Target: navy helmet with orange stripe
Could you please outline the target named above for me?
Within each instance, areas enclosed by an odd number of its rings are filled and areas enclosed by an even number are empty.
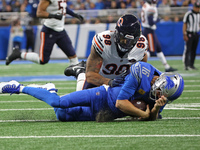
[[[117,20],[114,36],[114,39],[119,51],[125,53],[123,52],[128,52],[134,47],[138,40],[141,34],[140,23],[136,16],[131,14],[126,14],[122,16]]]

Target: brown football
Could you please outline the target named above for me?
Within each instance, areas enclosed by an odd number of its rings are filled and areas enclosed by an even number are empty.
[[[146,107],[147,105],[144,101],[140,100],[132,100],[131,103],[136,107],[144,111],[146,110]]]

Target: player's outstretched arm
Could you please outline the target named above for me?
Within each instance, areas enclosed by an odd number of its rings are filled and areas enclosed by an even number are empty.
[[[37,17],[42,18],[48,18],[49,14],[46,10],[50,3],[48,0],[40,0],[39,4],[38,5],[37,12],[36,13]]]
[[[86,69],[86,78],[87,82],[93,84],[97,86],[99,86],[103,84],[109,85],[108,84],[108,83],[110,79],[106,78],[105,78],[99,74],[100,69],[102,65],[103,60],[95,50],[93,46],[91,48],[91,52],[87,60]]]
[[[147,107],[146,111],[143,111],[136,107],[128,100],[117,100],[115,106],[115,107],[119,109],[126,114],[130,115],[131,116],[135,116],[140,117],[145,120],[149,118],[150,114],[150,110],[148,104]]]

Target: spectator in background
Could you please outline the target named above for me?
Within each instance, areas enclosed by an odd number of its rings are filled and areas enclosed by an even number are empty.
[[[172,0],[171,3],[170,7],[179,7],[182,6],[177,3],[179,1],[177,0]]]
[[[78,1],[68,2],[70,1],[67,2],[68,6],[73,5],[75,10],[79,10],[81,6],[81,4],[85,5],[84,4],[83,2],[82,4],[82,0],[76,0]]]
[[[174,20],[172,21],[176,22],[180,22],[180,18],[178,16],[174,16]]]
[[[11,31],[11,33],[13,45],[13,48],[17,48],[17,49],[21,50],[22,41],[24,36],[24,35],[23,31],[24,32],[20,22],[20,19],[18,18],[12,22],[10,33]]]
[[[99,0],[95,3],[96,9],[104,9],[104,5],[103,0]]]
[[[167,15],[163,16],[163,19],[160,20],[160,23],[167,23],[172,22],[171,18]]]
[[[7,4],[5,0],[2,0],[2,12],[11,12],[12,10],[11,6],[8,4]]]
[[[200,12],[199,14],[200,8],[200,2],[195,2],[192,10],[189,10],[189,11],[185,13],[183,20],[183,38],[185,42],[185,49],[183,55],[183,59],[185,67],[185,70],[197,70],[197,69],[194,65],[196,54],[197,47],[199,39],[200,26]]]
[[[111,4],[110,9],[117,9],[117,2],[115,1],[111,1],[110,6]]]
[[[137,8],[136,3],[135,1],[131,1],[131,3],[127,8],[131,9],[132,8]]]
[[[107,18],[106,23],[115,23],[116,22],[113,17],[112,15],[108,15]]]
[[[185,0],[175,0],[177,1],[177,5],[182,6],[183,5],[183,1]]]
[[[84,4],[86,9],[89,10],[90,8],[90,2],[91,4],[90,0],[85,0]]]
[[[171,11],[170,6],[169,0],[162,0],[162,1],[163,2],[158,5],[158,9],[159,7],[162,11],[162,13],[166,14],[164,15],[170,14]]]
[[[29,50],[30,48],[32,52],[34,52],[35,46],[34,47],[35,43],[35,33],[34,29],[32,25],[32,21],[33,21],[32,17],[28,16],[24,19],[25,30],[26,40],[26,52],[30,51]]]
[[[98,24],[101,23],[101,20],[98,16],[96,19],[95,17],[95,21],[94,24]]]
[[[81,3],[79,10],[86,10],[86,8],[84,4],[85,3]]]
[[[119,7],[117,8],[122,9],[126,9],[126,3],[123,1],[122,0],[119,4]]]
[[[107,9],[111,9],[109,8],[114,9],[116,8],[112,8],[111,5],[111,4],[113,0],[107,0],[105,1],[104,2],[104,8]]]
[[[16,1],[13,1],[12,5],[11,3],[12,11],[13,12],[20,12],[21,4],[19,0],[14,0]]]

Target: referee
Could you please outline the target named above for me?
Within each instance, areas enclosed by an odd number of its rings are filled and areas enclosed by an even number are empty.
[[[188,11],[184,16],[183,21],[183,38],[185,42],[185,49],[183,55],[183,59],[185,67],[185,70],[196,70],[198,69],[194,67],[194,63],[196,55],[196,51],[199,39],[199,35],[198,33],[200,29],[200,9],[200,3],[198,0],[194,5],[192,10]]]

